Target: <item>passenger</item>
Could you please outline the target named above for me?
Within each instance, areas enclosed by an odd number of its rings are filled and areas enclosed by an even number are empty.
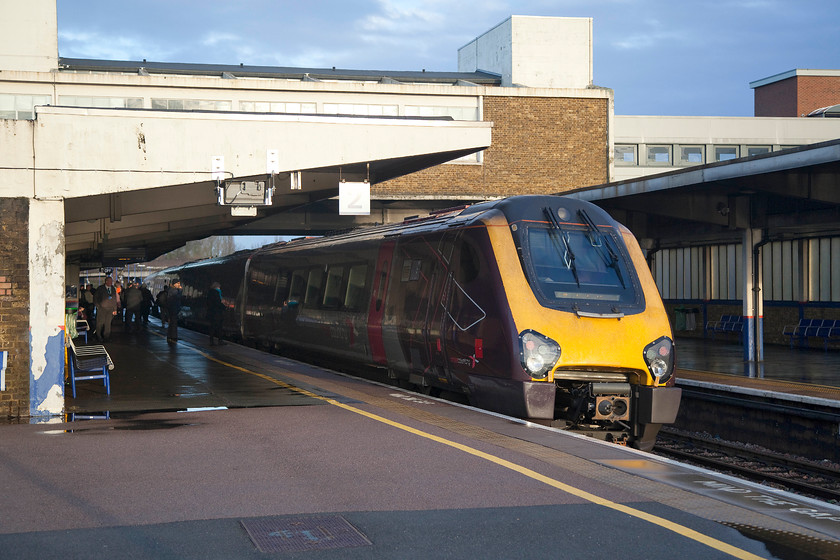
[[[167,291],[167,311],[169,324],[167,342],[174,345],[178,339],[178,317],[181,306],[181,296],[182,298],[181,284],[179,280],[174,280]]]
[[[116,293],[117,309],[117,317],[120,322],[124,322],[124,308],[123,293],[123,289],[122,285],[120,281],[116,281],[114,284],[114,288]]]
[[[146,285],[142,285],[140,289],[143,297],[141,308],[142,319],[144,327],[148,324],[148,320],[151,309],[154,304],[154,298],[150,290]]]
[[[111,323],[113,319],[117,314],[118,306],[118,301],[116,291],[113,285],[113,279],[110,277],[106,277],[104,283],[96,291],[94,299],[96,310],[96,338],[101,342],[106,342],[110,341],[111,329]]]
[[[213,282],[207,295],[207,316],[209,324],[209,331],[210,345],[214,345],[214,337],[218,339],[218,345],[224,345],[225,343],[222,338],[223,334],[223,323],[225,307],[223,301],[219,282]]]
[[[130,282],[127,288],[124,292],[124,299],[126,312],[125,323],[125,329],[127,333],[133,330],[137,332],[141,331],[142,313],[143,295],[136,282]]]
[[[89,329],[94,329],[94,311],[95,307],[94,298],[94,292],[92,284],[88,283],[82,293],[80,299],[80,304],[84,311],[86,318],[89,323]]]
[[[167,300],[167,294],[168,286],[164,285],[161,291],[157,295],[155,300],[157,305],[162,327],[166,327],[168,319]]]

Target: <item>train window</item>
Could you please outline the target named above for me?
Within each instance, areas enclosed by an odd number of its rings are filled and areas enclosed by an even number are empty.
[[[380,273],[377,289],[376,296],[376,300],[375,309],[377,312],[380,311],[383,301],[385,293],[385,289],[388,276],[388,262],[386,259],[382,264],[382,269]]]
[[[402,282],[417,281],[420,277],[422,262],[420,259],[404,259],[401,280]]]
[[[304,306],[317,307],[322,286],[324,271],[322,268],[317,268],[309,271],[306,288],[306,292],[304,302]]]
[[[286,301],[289,293],[290,283],[290,275],[289,271],[280,271],[277,275],[277,281],[275,289],[274,300],[275,303],[282,303]]]
[[[480,270],[480,264],[478,254],[471,244],[465,242],[461,244],[460,250],[459,267],[457,271],[456,279],[463,284],[471,282],[478,277]]]
[[[306,271],[298,270],[293,273],[288,300],[291,302],[301,302],[305,293],[306,283]]]
[[[367,270],[367,265],[355,265],[350,268],[344,302],[345,309],[352,311],[357,311],[363,308],[364,302],[364,298]]]
[[[326,308],[337,308],[341,302],[341,290],[345,269],[343,266],[330,266],[328,270],[323,299],[323,306]]]
[[[612,306],[619,304],[627,305],[636,303],[637,292],[634,278],[630,275],[622,247],[612,235],[606,233],[599,237],[593,237],[590,232],[578,230],[554,230],[532,227],[528,231],[528,251],[536,282],[531,283],[547,302],[558,304],[562,303],[582,306],[602,304]]]

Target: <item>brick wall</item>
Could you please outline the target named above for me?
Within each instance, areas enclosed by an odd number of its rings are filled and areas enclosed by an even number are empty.
[[[797,112],[797,104],[796,100],[797,96],[797,86],[795,76],[787,79],[765,85],[754,89],[754,116],[759,117],[791,117],[800,116]]]
[[[484,98],[483,120],[493,122],[492,145],[483,154],[483,164],[446,164],[372,186],[372,196],[403,195],[433,195],[446,192],[480,196],[507,196],[519,194],[552,193],[608,182],[608,132],[609,114],[608,99],[534,97],[501,97],[489,96]]]
[[[826,76],[799,76],[797,79],[797,115],[805,115],[817,109],[832,105],[840,104],[840,77]]]
[[[797,76],[762,86],[754,89],[754,114],[758,117],[799,117],[808,114],[816,109],[832,105],[840,104],[840,77],[830,76]]]
[[[0,391],[0,419],[25,417],[29,415],[30,388],[29,321],[28,221],[29,206],[26,198],[0,198],[0,350],[9,351],[6,375],[6,391]]]

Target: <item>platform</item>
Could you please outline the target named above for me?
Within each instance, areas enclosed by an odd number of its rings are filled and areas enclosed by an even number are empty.
[[[361,380],[236,345],[208,346],[204,335],[183,331],[177,346],[167,346],[162,330],[154,325],[145,333],[116,335],[109,348],[115,362],[111,397],[93,381],[79,385],[79,399],[68,400],[68,407],[107,410],[110,419],[1,426],[0,477],[5,499],[0,502],[0,550],[14,557],[105,559],[116,557],[168,559],[297,557],[304,558],[614,558],[618,550],[623,558],[784,558],[787,550],[826,558],[840,547],[840,508],[663,460],[641,452]],[[130,393],[145,387],[145,397],[129,399]]]
[[[797,397],[833,401],[840,407],[840,352],[792,348],[785,346],[765,345],[765,360],[756,367],[744,363],[742,345],[729,342],[688,338],[678,338],[676,342],[677,372],[677,384],[720,384],[748,390],[791,394]]]

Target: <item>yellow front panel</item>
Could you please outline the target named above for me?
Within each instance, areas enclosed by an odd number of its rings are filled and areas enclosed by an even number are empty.
[[[544,308],[537,300],[525,276],[507,223],[503,216],[497,215],[486,221],[488,232],[502,275],[502,279],[517,330],[532,329],[555,340],[562,348],[558,368],[617,368],[638,370],[643,376],[641,383],[648,386],[653,382],[643,358],[643,350],[646,345],[663,336],[671,336],[670,325],[658,292],[639,247],[632,235],[625,228],[621,231],[645,294],[646,307],[645,312],[616,319],[579,317],[573,313]]]

